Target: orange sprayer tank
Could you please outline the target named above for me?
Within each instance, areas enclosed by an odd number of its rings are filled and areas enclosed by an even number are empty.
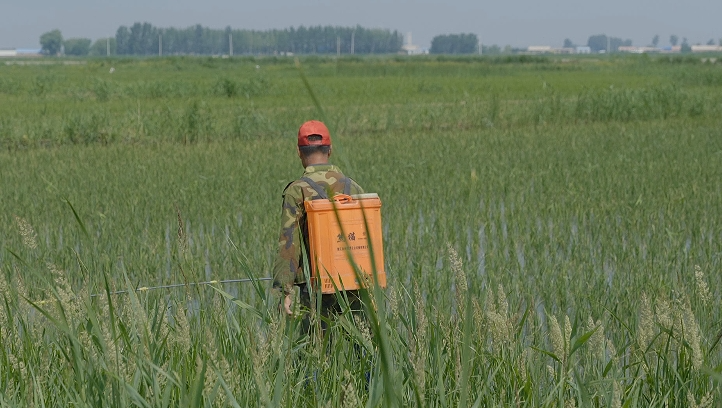
[[[369,193],[350,196],[341,194],[334,196],[334,202],[322,199],[304,202],[307,218],[311,264],[311,274],[314,285],[320,285],[322,293],[333,293],[337,290],[353,290],[362,287],[355,274],[353,265],[349,258],[349,254],[362,273],[366,275],[369,282],[373,282],[372,252],[379,286],[386,287],[386,277],[384,265],[381,218],[381,202],[377,194]]]

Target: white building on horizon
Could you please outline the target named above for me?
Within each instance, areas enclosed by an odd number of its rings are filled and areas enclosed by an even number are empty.
[[[527,47],[527,52],[530,53],[540,54],[547,53],[551,53],[552,51],[552,47],[547,45],[532,45]]]
[[[412,43],[412,33],[408,31],[406,38],[405,44],[401,48],[403,53],[410,55],[415,55],[428,54],[428,50],[423,49],[419,46]]]
[[[694,52],[722,52],[722,45],[692,45],[691,47],[691,51]]]
[[[34,57],[41,56],[41,49],[29,48],[0,48],[0,58],[5,57],[5,58],[20,57]]]
[[[591,54],[591,47],[587,46],[577,46],[576,49],[576,53],[579,54]]]
[[[0,57],[13,57],[17,56],[17,50],[13,48],[0,48]]]

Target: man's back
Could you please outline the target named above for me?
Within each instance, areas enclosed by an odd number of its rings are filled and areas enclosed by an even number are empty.
[[[302,243],[307,239],[306,230],[304,201],[318,199],[323,197],[322,193],[335,193],[362,194],[363,190],[358,184],[344,175],[338,167],[328,164],[306,166],[303,176],[297,180],[288,184],[284,191],[278,256],[274,268],[274,288],[280,289],[286,294],[291,293],[293,285],[306,283],[303,264]]]

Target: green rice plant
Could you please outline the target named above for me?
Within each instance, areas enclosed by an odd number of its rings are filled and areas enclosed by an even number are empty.
[[[99,144],[106,145],[112,142],[116,135],[114,135],[112,129],[109,124],[109,119],[106,114],[101,111],[95,111],[88,114],[73,114],[65,120],[63,128],[64,137],[72,144]]]
[[[239,86],[234,80],[227,78],[222,78],[224,79],[219,79],[216,85],[217,92],[222,95],[226,96],[230,98],[234,97],[238,94],[239,90]]]
[[[53,86],[57,81],[56,77],[51,75],[39,75],[34,78],[31,87],[31,93],[36,96],[40,97],[45,96],[53,90]]]
[[[576,117],[582,120],[612,121],[621,121],[663,119],[668,117],[687,114],[684,107],[688,104],[686,95],[672,87],[661,87],[641,91],[629,90],[616,90],[612,88],[603,92],[586,93],[579,96],[576,109]]]
[[[247,99],[264,95],[268,92],[271,85],[269,81],[265,78],[261,76],[255,76],[250,79],[240,86],[240,92],[245,95]]]
[[[188,107],[185,113],[184,122],[180,130],[179,138],[183,144],[190,144],[195,143],[203,139],[208,139],[212,133],[212,122],[206,106],[203,102],[193,101]]]
[[[96,78],[94,82],[93,81],[92,91],[95,95],[98,101],[105,102],[110,98],[113,93],[111,86],[108,81],[102,79]]]
[[[21,84],[17,81],[10,78],[0,78],[0,93],[8,95],[14,95],[18,94],[21,90]]]

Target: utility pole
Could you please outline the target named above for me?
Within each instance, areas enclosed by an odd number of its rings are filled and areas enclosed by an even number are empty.
[[[482,47],[483,48],[481,39],[479,36],[478,45],[478,54],[480,55],[484,54],[483,53]]]
[[[162,56],[162,34],[159,34],[159,56]]]
[[[106,50],[107,56],[110,56],[110,40],[109,36],[106,40]]]
[[[229,34],[229,56],[233,56],[233,49],[232,34]]]
[[[337,57],[340,57],[340,45],[341,41],[340,40],[340,36],[337,36]]]
[[[355,31],[352,31],[351,42],[351,52],[352,56],[354,54],[355,38]]]
[[[606,53],[609,54],[611,52],[610,47],[610,38],[611,37],[607,36],[607,46]]]

